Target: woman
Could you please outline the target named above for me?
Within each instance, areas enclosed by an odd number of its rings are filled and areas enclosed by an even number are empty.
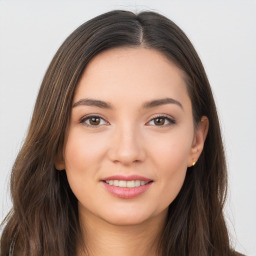
[[[113,11],[97,17],[83,24],[68,37],[54,57],[46,73],[39,92],[27,137],[14,165],[11,180],[11,188],[13,200],[13,209],[6,218],[6,225],[1,238],[1,255],[75,255],[79,256],[92,255],[237,255],[231,248],[223,213],[226,190],[226,165],[216,108],[208,80],[198,55],[187,37],[174,23],[157,13],[143,12],[137,15],[126,11]]]

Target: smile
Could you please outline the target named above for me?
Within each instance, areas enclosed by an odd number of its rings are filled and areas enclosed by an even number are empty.
[[[102,183],[106,190],[107,191],[112,195],[119,198],[127,199],[131,199],[139,196],[147,191],[151,186],[154,182],[151,179],[144,177],[136,175],[126,176],[120,175],[117,175],[113,176],[107,177],[101,180]]]
[[[135,180],[130,181],[120,180],[106,180],[105,182],[110,185],[120,187],[128,188],[132,188],[141,186],[145,185],[150,182]]]

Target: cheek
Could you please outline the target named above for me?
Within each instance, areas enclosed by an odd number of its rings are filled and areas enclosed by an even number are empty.
[[[171,144],[173,145],[168,144],[170,145],[166,145],[166,150],[158,154],[159,175],[163,180],[164,178],[164,184],[168,190],[172,190],[176,191],[180,189],[183,183],[185,176],[187,168],[187,161],[189,153],[189,150],[176,144]]]
[[[65,146],[64,156],[66,172],[69,184],[73,192],[76,196],[79,199],[83,198],[83,193],[86,193],[87,190],[90,191],[95,181],[97,181],[98,176],[98,171],[100,168],[105,151],[103,143],[99,143],[98,139],[102,141],[102,138],[98,138],[97,140],[95,136],[86,135],[78,129],[72,129],[69,133]]]
[[[161,170],[173,170],[173,171],[182,169],[186,169],[188,160],[190,155],[193,138],[193,133],[190,129],[178,130],[177,128],[177,132],[171,132],[168,134],[162,134],[161,136],[155,137],[152,136],[151,141],[151,146],[147,148],[151,148],[151,152],[150,154],[154,160],[157,164],[162,166]]]
[[[169,205],[175,198],[178,194],[184,182],[187,170],[187,165],[190,154],[192,137],[194,136],[190,131],[191,136],[187,135],[186,137],[183,133],[172,134],[164,137],[164,136],[153,141],[155,146],[150,148],[152,148],[151,154],[156,168],[156,175],[159,187],[162,192],[162,195],[164,195],[163,202],[165,205]]]
[[[97,135],[99,136],[91,136],[79,131],[78,129],[74,129],[70,132],[66,142],[64,158],[65,160],[66,169],[76,172],[88,173],[86,171],[92,166],[97,169],[97,165],[99,165],[101,160],[104,156],[105,148],[105,144],[103,140],[103,136]]]

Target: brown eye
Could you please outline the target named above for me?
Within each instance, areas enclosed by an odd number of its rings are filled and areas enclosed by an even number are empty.
[[[85,125],[85,126],[92,127],[96,127],[94,128],[104,125],[108,124],[107,123],[104,119],[98,116],[88,116],[84,118],[79,122]]]
[[[161,127],[166,127],[171,125],[176,124],[176,121],[172,118],[168,116],[159,116],[157,117],[156,117],[150,120],[147,124],[148,125],[156,126]]]
[[[99,125],[100,123],[100,118],[96,117],[90,117],[89,120],[90,125]]]
[[[165,119],[167,118],[163,118],[159,117],[160,118],[155,118],[154,120],[154,124],[158,126],[160,125],[164,125],[165,123]]]

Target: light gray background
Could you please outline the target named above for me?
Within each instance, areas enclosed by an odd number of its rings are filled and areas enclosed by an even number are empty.
[[[16,155],[24,140],[39,87],[45,71],[55,52],[66,37],[77,27],[85,21],[101,13],[115,9],[126,9],[134,11],[149,10],[157,11],[167,16],[179,25],[189,37],[200,55],[212,86],[219,112],[227,156],[229,175],[229,195],[225,211],[232,239],[236,249],[250,256],[256,255],[256,160],[256,49],[256,1],[211,1],[207,0],[203,1],[158,1],[154,0],[132,1],[107,0],[103,1],[55,1],[26,1],[0,0],[0,175],[0,219],[2,219],[11,207],[8,186],[10,171]]]

